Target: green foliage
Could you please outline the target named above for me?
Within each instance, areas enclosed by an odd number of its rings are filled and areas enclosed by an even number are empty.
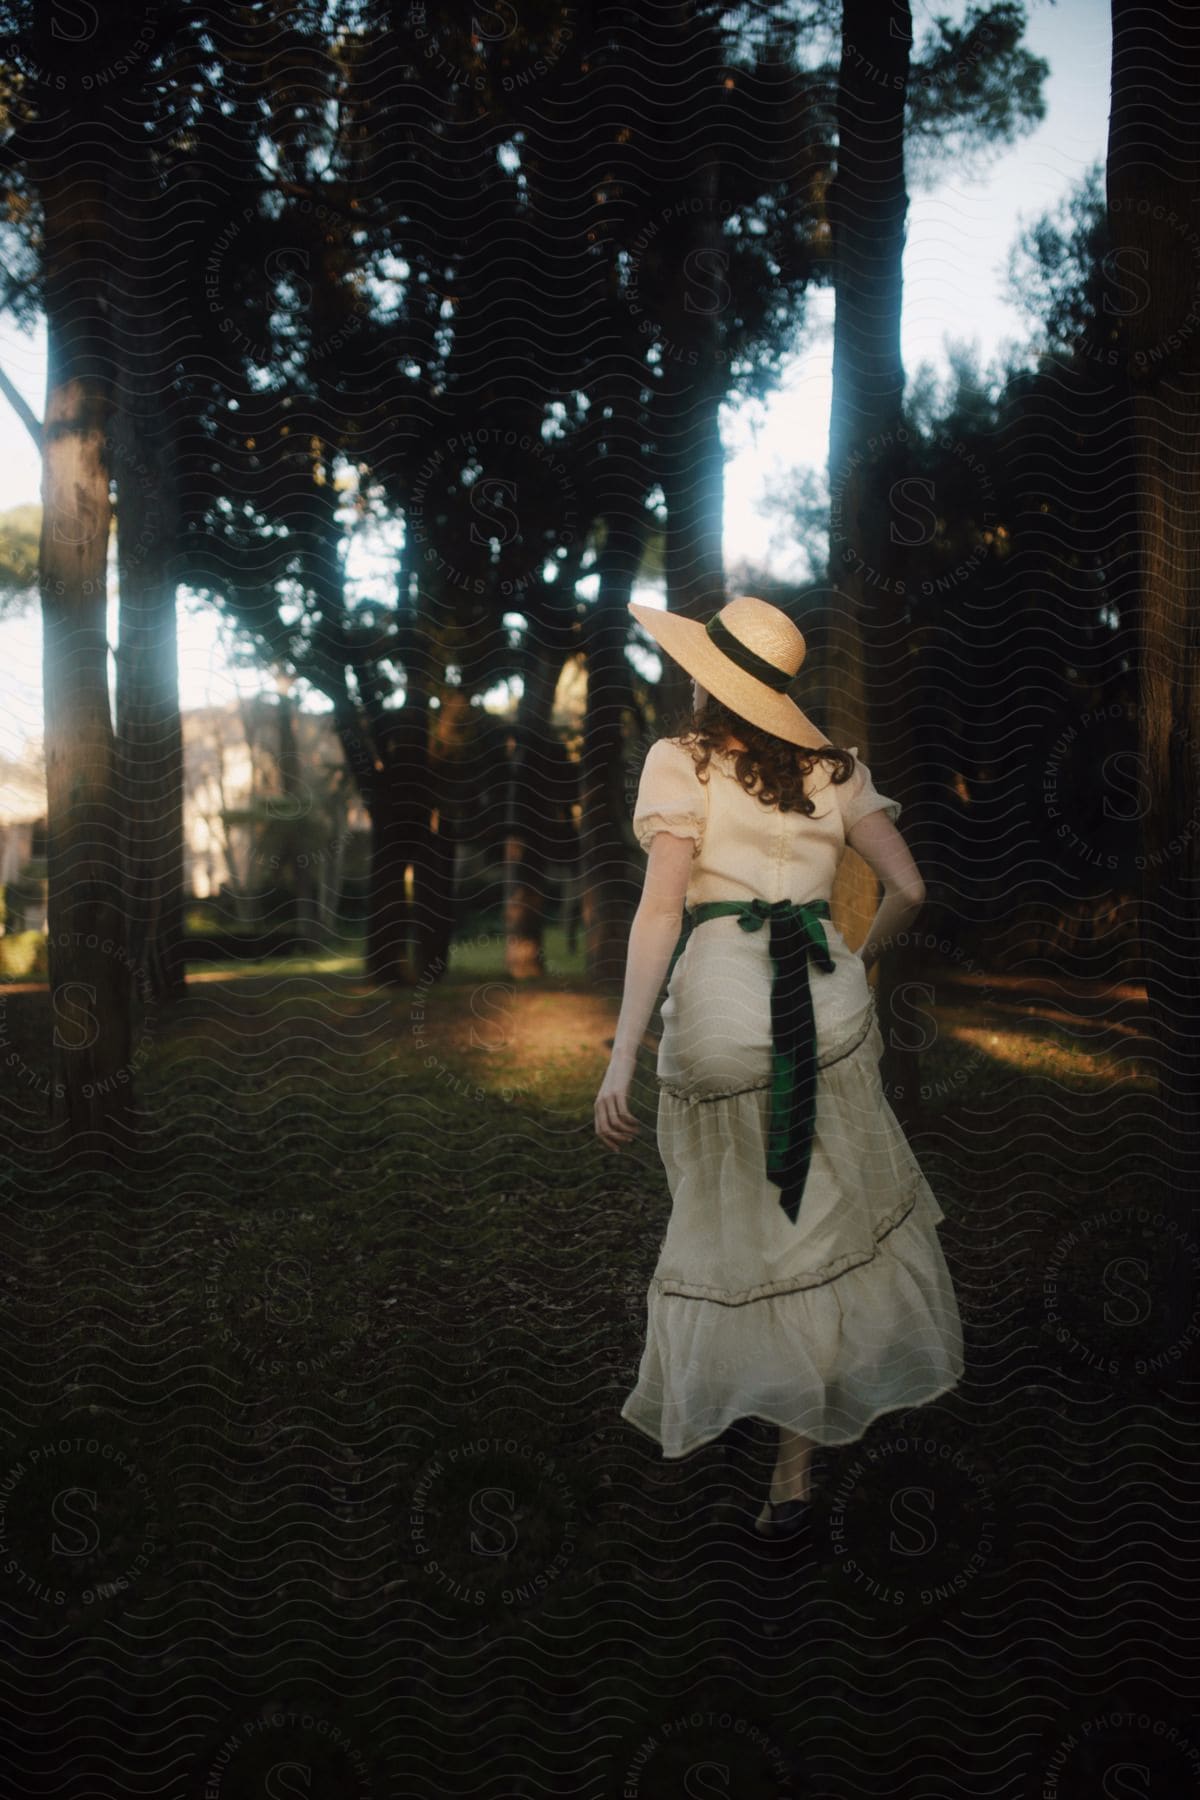
[[[1022,233],[1008,255],[1007,297],[1032,325],[1026,354],[1047,350],[1071,358],[1087,345],[1096,350],[1112,337],[1114,321],[1105,314],[1106,262],[1110,241],[1102,163],[1095,163],[1052,211],[1044,214]]]
[[[26,504],[0,513],[0,619],[18,616],[36,599],[41,513],[40,505]]]
[[[45,933],[37,930],[26,931],[0,936],[0,979],[14,981],[46,978],[47,973],[47,941]]]
[[[907,149],[909,178],[932,184],[944,173],[948,156],[956,159],[960,179],[973,158],[988,149],[1013,143],[1045,118],[1043,86],[1050,67],[1021,44],[1026,22],[1025,6],[1006,0],[989,7],[971,6],[960,26],[941,15],[935,18],[926,40],[913,55],[907,98]]]

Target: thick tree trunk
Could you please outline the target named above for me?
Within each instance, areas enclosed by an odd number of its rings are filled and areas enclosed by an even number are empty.
[[[337,729],[346,759],[372,821],[372,842],[365,957],[367,974],[380,983],[410,985],[445,973],[454,915],[454,832],[443,828],[429,744],[429,691],[427,671],[418,661],[409,666],[405,706],[386,710],[371,692],[371,665],[366,661],[354,667],[361,697],[358,705],[348,695],[336,708]],[[314,485],[306,495],[307,565],[309,577],[322,597],[322,613],[332,621],[345,616],[337,498],[332,481]]]
[[[456,916],[456,830],[441,806],[435,806],[431,811],[426,803],[424,815],[418,822],[412,860],[414,900],[411,933],[418,980],[425,969],[436,968],[440,977],[448,966]]]
[[[59,134],[39,165],[48,368],[44,423],[39,577],[43,620],[49,955],[52,1026],[51,1121],[75,1133],[102,1132],[108,1153],[120,1153],[131,1121],[130,986],[121,889],[121,829],[116,787],[115,742],[109,703],[106,621],[106,567],[111,518],[108,458],[113,366],[97,273],[107,267],[108,193],[104,159],[85,119],[65,139]],[[77,146],[88,141],[92,147],[82,159]]]
[[[828,200],[836,290],[830,453],[830,578],[837,591],[830,637],[826,728],[834,740],[857,745],[883,792],[910,788],[913,761],[905,703],[907,613],[901,533],[893,530],[892,485],[903,468],[902,413],[904,378],[900,347],[903,249],[907,203],[904,167],[905,106],[912,32],[909,0],[844,0],[842,54],[839,79],[837,169]],[[916,1055],[902,1047],[889,1027],[890,998],[904,954],[885,951],[878,966],[876,993],[885,1037],[884,1079],[899,1113],[912,1119],[918,1092]],[[861,944],[878,903],[878,882],[862,859],[849,850],[840,865],[833,901],[835,921],[851,946]]]
[[[721,160],[711,150],[694,174],[686,213],[690,242],[681,270],[662,271],[667,331],[662,348],[666,372],[658,407],[663,438],[660,472],[667,512],[664,565],[667,608],[689,618],[705,622],[727,599],[723,541],[724,513],[724,453],[720,430],[720,409],[730,378],[720,318],[729,301],[721,203]],[[691,677],[667,658],[659,698],[668,717],[691,701]],[[716,130],[720,112],[711,86],[720,76],[710,60],[696,69],[698,115]],[[707,32],[699,32],[690,4],[673,8],[677,26],[692,55],[716,55],[715,44]]]
[[[370,803],[371,833],[371,853],[365,957],[366,973],[371,980],[384,984],[403,984],[411,978],[406,956],[408,936],[408,903],[406,891],[407,854],[403,832],[390,802],[379,797]]]
[[[346,817],[344,811],[337,818],[329,852],[321,858],[318,867],[318,883],[316,899],[318,940],[322,947],[337,946],[340,941],[340,918],[339,907],[345,870],[347,838]]]
[[[172,196],[163,194],[144,142],[134,128],[116,174],[113,257],[128,273],[113,289],[110,305],[118,385],[113,464],[117,494],[117,543],[120,604],[116,664],[116,723],[130,957],[135,994],[156,1002],[174,1003],[184,992],[184,766],[179,694],[176,605],[179,522],[177,445],[173,387],[172,345],[182,300],[172,267],[160,257],[151,274],[140,263],[147,241],[163,242],[163,214],[170,218]],[[168,235],[168,254],[179,245]]]
[[[524,980],[541,976],[545,971],[543,942],[547,864],[559,847],[551,813],[553,797],[547,789],[551,766],[547,751],[552,735],[552,709],[565,654],[560,650],[546,654],[533,645],[525,666],[525,684],[516,720],[517,743],[509,769],[508,816],[505,849],[505,899],[506,970],[514,978]]]
[[[183,746],[179,696],[174,552],[176,520],[172,442],[164,423],[164,401],[128,370],[123,375],[117,458],[117,533],[120,594],[116,694],[118,756],[131,969],[136,994],[156,1002],[174,1003],[185,992],[183,860]]]
[[[624,827],[627,804],[622,785],[625,710],[633,704],[626,649],[630,617],[627,609],[642,552],[641,529],[613,526],[598,559],[599,592],[588,622],[587,647],[588,677],[581,792],[581,860],[584,884],[583,913],[588,973],[595,984],[619,986],[623,979],[629,931],[636,900]]]
[[[1139,270],[1139,305],[1118,315],[1129,399],[1137,533],[1141,567],[1140,642],[1140,720],[1148,810],[1143,822],[1144,887],[1141,914],[1147,994],[1157,1052],[1162,1133],[1150,1178],[1161,1185],[1163,1202],[1173,1207],[1187,1243],[1200,1228],[1200,969],[1195,950],[1200,927],[1200,839],[1194,826],[1200,806],[1197,747],[1200,742],[1200,669],[1196,654],[1200,598],[1200,343],[1196,307],[1200,204],[1200,41],[1193,9],[1173,0],[1149,12],[1124,0],[1114,0],[1112,89],[1107,178],[1111,239],[1125,267]],[[1191,1258],[1179,1255],[1173,1301],[1181,1333],[1192,1318],[1196,1282]]]
[[[121,837],[116,796],[115,742],[109,706],[106,623],[106,563],[110,518],[106,452],[110,405],[102,381],[68,373],[74,359],[56,313],[47,313],[49,372],[44,428],[40,570],[44,659],[49,958],[52,1029],[51,1119],[73,1131],[105,1132],[115,1151],[123,1139],[110,1134],[130,1120],[130,981],[121,898]]]
[[[711,369],[706,387],[677,386],[671,399],[664,398],[672,413],[671,441],[663,457],[660,474],[667,510],[664,565],[667,606],[673,612],[705,622],[726,603],[723,548],[724,456],[718,420],[724,386],[713,382]],[[659,695],[663,712],[669,716],[681,705],[690,702],[692,678],[666,657]]]
[[[409,908],[406,877],[410,859],[405,823],[395,803],[395,780],[383,757],[393,748],[386,742],[379,744],[349,697],[335,706],[335,721],[346,764],[362,798],[370,820],[371,834],[364,955],[365,971],[369,978],[382,984],[404,984],[412,979],[407,957]]]
[[[431,782],[424,708],[414,702],[414,722],[396,728],[385,747],[386,767],[372,786],[368,806],[373,827],[366,956],[367,973],[378,982],[402,985],[443,978],[447,967],[454,920],[454,849],[452,832],[441,830],[441,818],[430,800]]]
[[[286,818],[297,825],[298,830],[289,842],[285,863],[293,900],[292,926],[297,945],[306,951],[319,951],[323,946],[322,913],[318,893],[318,877],[311,831],[303,823],[311,813],[311,801],[301,770],[301,759],[296,738],[292,697],[285,684],[281,683],[278,704],[278,754],[282,789],[286,802]]]

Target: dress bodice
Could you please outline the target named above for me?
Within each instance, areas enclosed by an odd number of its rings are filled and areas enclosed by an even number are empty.
[[[812,816],[764,805],[737,780],[733,754],[714,751],[704,778],[698,775],[691,752],[676,738],[654,742],[646,755],[633,816],[634,832],[645,851],[659,829],[692,838],[695,848],[686,899],[689,905],[714,900],[829,900],[849,830],[868,812],[883,809],[894,822],[901,811],[899,803],[877,793],[866,765],[857,758],[849,781],[835,785],[828,764],[816,764],[805,788],[816,808]]]

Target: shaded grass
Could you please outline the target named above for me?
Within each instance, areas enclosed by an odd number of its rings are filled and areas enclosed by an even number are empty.
[[[765,1482],[764,1437],[752,1427],[673,1466],[618,1416],[643,1344],[646,1285],[670,1205],[654,1137],[654,1047],[642,1048],[631,1097],[643,1135],[618,1155],[594,1138],[591,1106],[605,1069],[617,1004],[590,992],[553,936],[546,978],[517,988],[503,976],[499,939],[486,935],[454,952],[448,977],[425,992],[377,989],[340,956],[244,969],[195,983],[177,1013],[160,1021],[140,1089],[142,1157],[127,1177],[101,1171],[67,1199],[62,1170],[7,1179],[15,1242],[5,1319],[19,1354],[8,1385],[9,1460],[76,1418],[154,1471],[155,1553],[125,1595],[118,1584],[148,1503],[114,1490],[103,1558],[82,1559],[63,1608],[29,1599],[36,1624],[86,1635],[107,1619],[127,1642],[151,1645],[165,1620],[206,1619],[214,1594],[234,1594],[246,1665],[267,1679],[291,1639],[328,1656],[375,1645],[381,1669],[399,1642],[454,1645],[456,1678],[489,1676],[494,1646],[562,1629],[581,1646],[606,1616],[712,1663],[737,1652],[750,1549],[730,1549],[729,1519]],[[1022,1371],[988,1362],[995,1346],[1044,1358],[1037,1238],[1083,1211],[1099,1189],[1080,1176],[1094,1164],[1115,1203],[1138,1195],[1148,1093],[1119,1044],[1072,1047],[1064,1031],[958,1006],[945,1008],[921,1070],[930,1087],[915,1145],[948,1217],[944,1233],[980,1375],[936,1407],[878,1422],[870,1442],[922,1428],[959,1447],[1011,1514],[1012,1449],[1001,1402]],[[589,1706],[595,1664],[560,1670],[513,1676],[513,1696],[555,1691],[566,1709]],[[889,1633],[927,1634],[956,1602],[913,1597],[886,1614]],[[1056,1406],[1022,1435],[1019,1456],[1056,1455],[1074,1429]],[[761,1632],[792,1630],[798,1590],[754,1588]],[[45,1060],[45,1000],[11,1002],[28,1061]],[[884,1545],[889,1522],[872,1513],[869,1472],[850,1491]],[[865,1606],[835,1570],[822,1570],[834,1605]],[[985,1566],[982,1582],[1006,1586],[1011,1537]],[[26,1489],[32,1517],[49,1502],[54,1480]],[[115,1587],[103,1609],[80,1595],[102,1577]],[[1085,1284],[1107,1251],[1090,1239],[1082,1251]],[[855,1446],[832,1455],[828,1479],[854,1467]],[[617,1685],[634,1702],[642,1682],[626,1669]]]

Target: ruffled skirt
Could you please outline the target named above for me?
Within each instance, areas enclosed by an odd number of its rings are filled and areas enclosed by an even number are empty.
[[[731,917],[696,926],[675,969],[663,1007],[657,1136],[672,1199],[670,1218],[647,1294],[647,1332],[636,1383],[620,1415],[658,1442],[667,1458],[683,1457],[745,1416],[781,1425],[824,1445],[851,1442],[881,1413],[925,1403],[957,1384],[963,1369],[961,1324],[953,1286],[936,1230],[944,1215],[883,1092],[879,1069],[883,1043],[865,970],[831,923],[825,926],[836,969],[811,972],[819,1067],[812,1161],[796,1225],[788,1219],[765,1172],[770,1072],[770,965],[767,932],[744,933]]]

